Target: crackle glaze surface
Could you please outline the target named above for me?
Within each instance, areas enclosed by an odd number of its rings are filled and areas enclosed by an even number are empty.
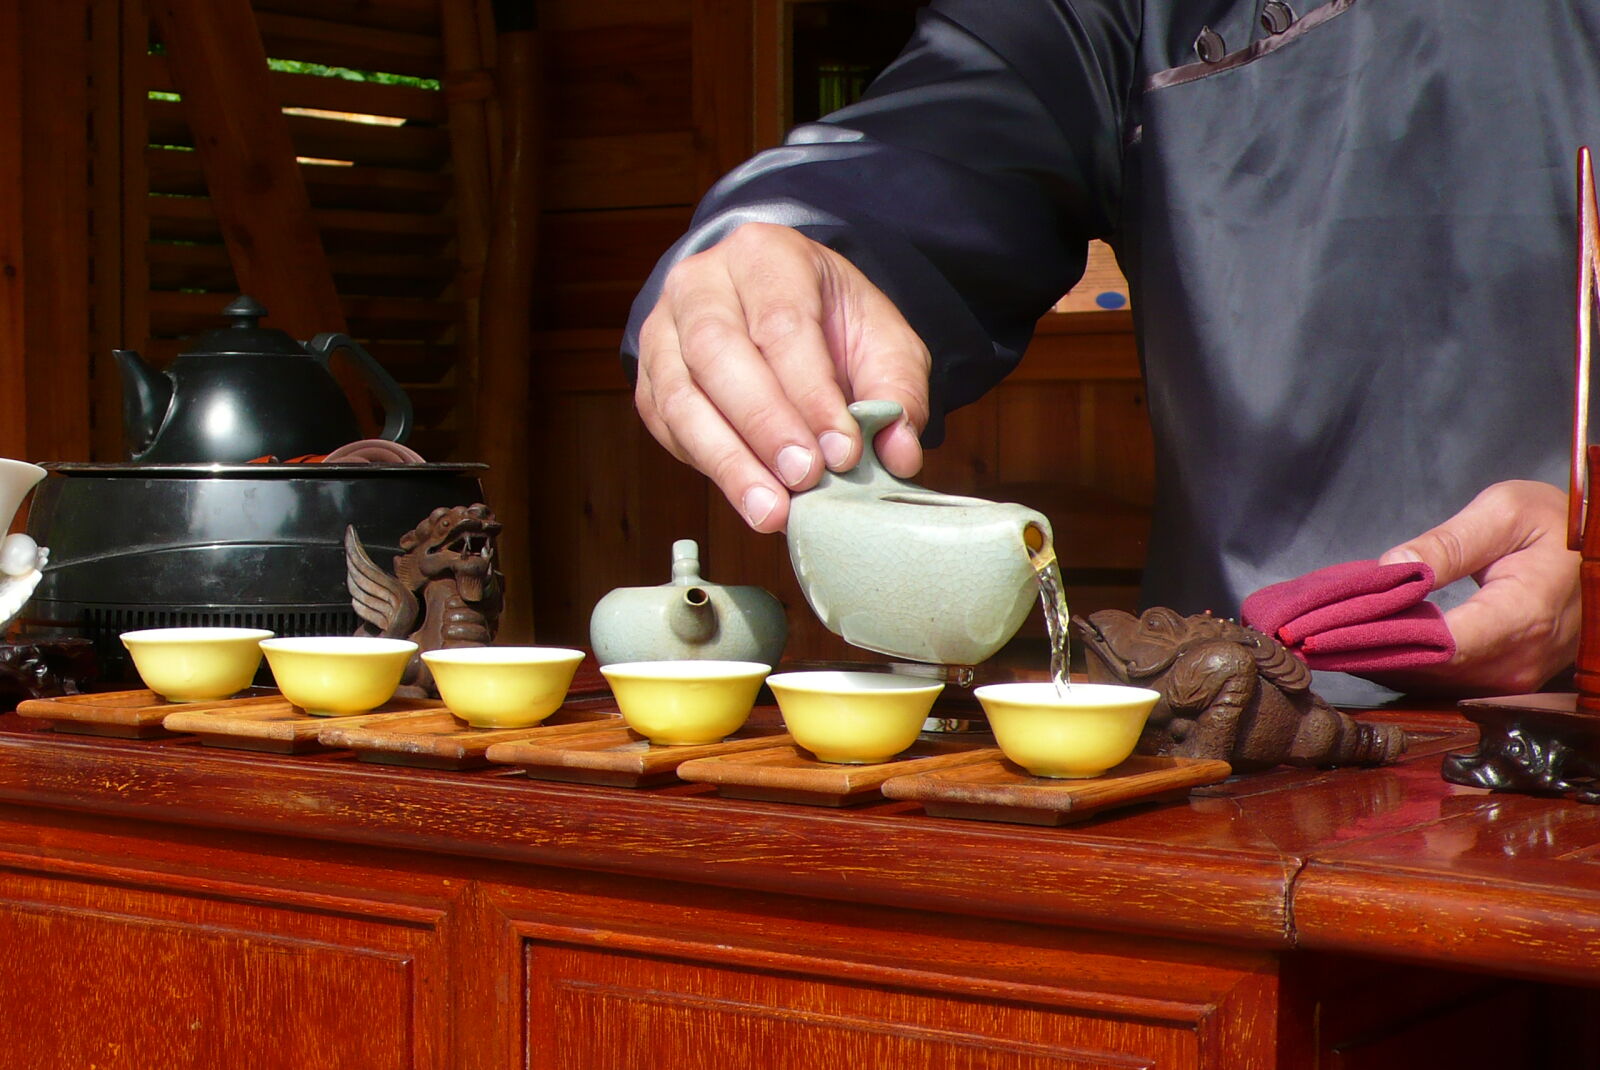
[[[942,664],[974,664],[989,658],[1015,634],[1039,595],[1024,534],[1035,526],[1048,542],[1051,528],[1045,516],[1023,506],[941,494],[896,478],[883,468],[872,446],[874,435],[900,417],[899,404],[866,400],[849,407],[861,426],[866,444],[861,462],[848,473],[826,473],[817,487],[793,498],[787,532],[791,559],[799,583],[815,613],[829,628],[855,646],[894,657]]]
[[[787,638],[787,622],[783,607],[775,596],[757,586],[722,586],[701,578],[698,543],[685,539],[673,543],[672,580],[660,586],[616,588],[601,598],[592,612],[590,626],[591,646],[599,663],[687,660],[751,661],[775,666],[781,657]]]

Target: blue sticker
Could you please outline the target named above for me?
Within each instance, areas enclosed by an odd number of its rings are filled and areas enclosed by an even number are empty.
[[[1107,291],[1096,295],[1095,302],[1101,309],[1114,310],[1122,308],[1127,302],[1126,296],[1120,293],[1112,291]]]

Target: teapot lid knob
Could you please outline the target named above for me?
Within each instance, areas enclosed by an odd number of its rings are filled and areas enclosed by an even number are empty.
[[[271,354],[302,355],[306,353],[305,347],[286,332],[277,328],[260,326],[258,321],[267,315],[267,310],[251,296],[241,294],[221,311],[230,321],[228,326],[205,332],[186,353],[205,355]]]
[[[231,326],[242,328],[255,328],[260,320],[268,314],[267,309],[249,295],[242,294],[223,309],[223,314],[233,321]]]

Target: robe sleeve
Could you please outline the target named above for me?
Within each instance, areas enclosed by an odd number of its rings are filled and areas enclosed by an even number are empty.
[[[790,225],[851,260],[896,303],[932,353],[930,446],[942,439],[942,414],[977,398],[1015,367],[1039,317],[1083,275],[1088,239],[1115,237],[1121,189],[1124,127],[1137,45],[1139,0],[938,0],[921,13],[911,42],[857,103],[792,131],[783,146],[762,152],[723,178],[698,205],[690,231],[663,256],[633,306],[623,345],[624,367],[635,373],[639,328],[655,303],[670,266],[715,244],[744,222]]]

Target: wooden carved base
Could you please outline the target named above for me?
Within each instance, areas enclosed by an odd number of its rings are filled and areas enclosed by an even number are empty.
[[[1600,716],[1579,711],[1576,693],[1548,693],[1461,701],[1459,707],[1463,715],[1480,726],[1481,734],[1476,752],[1452,754],[1445,756],[1440,775],[1452,783],[1503,791],[1543,795],[1564,795],[1584,803],[1600,803]]]
[[[0,642],[0,709],[13,710],[22,700],[50,698],[79,693],[94,683],[99,675],[91,639],[65,637],[21,642]]]

